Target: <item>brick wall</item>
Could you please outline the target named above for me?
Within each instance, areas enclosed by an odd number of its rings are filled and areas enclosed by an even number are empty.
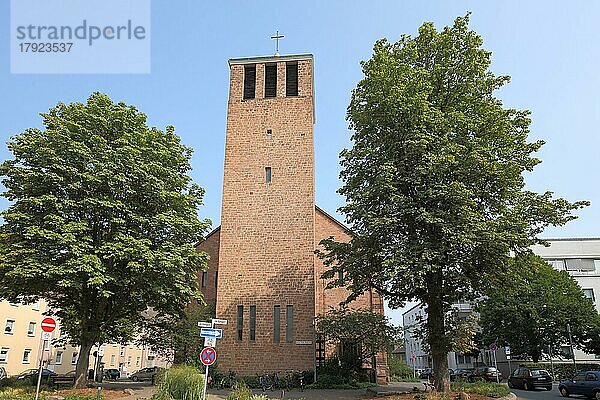
[[[206,272],[205,286],[202,286],[202,278],[203,272],[198,272],[198,278],[199,286],[204,296],[205,302],[215,305],[217,293],[217,281],[219,262],[220,230],[220,226],[208,235],[207,238],[196,247],[197,251],[205,253],[209,255],[209,259]]]
[[[339,308],[339,304],[346,299],[349,293],[345,287],[326,289],[328,281],[320,277],[326,270],[323,260],[315,255],[316,308],[317,315],[325,313],[330,310]],[[315,247],[322,250],[324,248],[318,243],[322,240],[332,236],[338,241],[348,241],[350,238],[345,228],[332,217],[317,207],[315,211]],[[359,297],[348,305],[349,309],[367,309],[384,314],[383,301],[380,295],[375,290],[370,290]],[[377,379],[379,383],[389,383],[389,369],[387,365],[387,354],[381,353],[376,356],[377,374]],[[326,355],[331,356],[335,353],[336,349],[329,345],[326,349]],[[370,367],[369,363],[364,367]]]

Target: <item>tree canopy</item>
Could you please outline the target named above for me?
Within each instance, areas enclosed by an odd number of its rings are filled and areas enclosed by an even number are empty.
[[[572,211],[588,203],[582,202],[571,203],[553,196],[552,192],[537,193],[525,189],[524,173],[529,172],[541,161],[532,155],[543,145],[542,141],[528,142],[530,120],[528,111],[506,108],[494,93],[510,80],[508,76],[498,76],[490,71],[491,53],[482,48],[482,38],[468,27],[469,15],[455,19],[453,25],[437,31],[432,23],[423,24],[415,37],[404,35],[395,44],[383,39],[375,43],[372,58],[361,63],[364,76],[353,91],[347,114],[351,134],[352,148],[343,150],[341,156],[343,186],[338,192],[346,197],[347,204],[340,209],[351,229],[351,239],[347,244],[326,239],[323,255],[331,268],[324,276],[330,278],[342,271],[354,298],[374,286],[393,307],[400,307],[409,299],[424,303],[428,315],[426,325],[437,390],[448,390],[447,353],[452,346],[444,319],[452,303],[475,298],[492,285],[506,266],[511,251],[520,252],[532,245],[546,226],[563,224],[574,218]]]
[[[61,322],[61,329],[73,344],[81,345],[77,367],[78,385],[82,385],[91,346],[96,343],[121,342],[131,340],[146,316],[181,315],[190,298],[200,296],[197,286],[197,271],[205,266],[208,256],[195,250],[194,245],[208,227],[209,222],[199,220],[197,213],[202,201],[203,190],[189,177],[191,149],[183,145],[171,126],[164,131],[147,126],[145,115],[132,106],[113,102],[105,94],[93,93],[85,103],[58,104],[42,115],[44,129],[31,128],[11,138],[7,146],[14,157],[1,163],[0,170],[6,190],[2,195],[12,203],[2,214],[4,220],[0,230],[0,296],[11,301],[28,302],[43,296]]]
[[[488,298],[479,305],[481,333],[488,344],[497,341],[503,344],[510,345],[512,354],[523,359],[531,358],[535,362],[539,361],[543,353],[548,355],[549,349],[554,356],[562,354],[562,346],[569,343],[567,324],[570,324],[574,346],[591,353],[600,353],[600,316],[595,308],[592,300],[586,298],[581,288],[574,279],[565,271],[557,271],[539,257],[531,254],[523,254],[511,261],[513,265],[503,284],[495,287],[488,292]]]

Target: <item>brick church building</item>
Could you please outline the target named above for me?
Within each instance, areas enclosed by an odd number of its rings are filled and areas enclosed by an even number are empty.
[[[337,307],[347,296],[346,288],[325,289],[326,283],[320,276],[325,270],[323,263],[314,253],[322,239],[332,236],[338,240],[348,240],[347,227],[315,205],[314,170],[314,87],[312,55],[304,54],[230,59],[230,81],[226,135],[221,224],[196,247],[210,256],[208,269],[200,275],[200,285],[207,302],[216,303],[216,317],[230,321],[223,327],[223,339],[217,341],[218,365],[224,371],[231,369],[241,375],[290,370],[311,370],[336,350],[327,348],[314,330],[315,317]],[[364,308],[383,313],[383,299],[374,291],[370,291],[352,303],[351,308]],[[386,355],[377,358],[377,374],[379,382],[386,382],[388,375]]]

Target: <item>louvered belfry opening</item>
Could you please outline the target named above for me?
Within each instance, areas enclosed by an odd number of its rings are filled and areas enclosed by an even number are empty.
[[[243,99],[246,100],[255,98],[256,74],[256,65],[245,65],[244,68],[244,86]]]
[[[289,97],[298,96],[298,62],[286,62],[286,96]]]
[[[277,87],[277,64],[265,64],[265,98],[272,98],[276,97]]]

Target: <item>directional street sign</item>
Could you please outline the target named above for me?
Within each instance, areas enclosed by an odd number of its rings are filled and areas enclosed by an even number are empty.
[[[222,329],[206,328],[201,328],[200,335],[201,337],[205,337],[205,338],[209,337],[218,339],[222,338]]]
[[[227,325],[228,321],[223,319],[212,319],[213,324],[218,325]]]
[[[41,323],[41,327],[44,332],[51,332],[55,330],[56,324],[55,320],[53,318],[47,317],[48,318],[44,318]]]
[[[202,350],[200,355],[202,364],[206,365],[207,366],[212,365],[216,360],[216,351],[211,347],[207,347]]]
[[[216,338],[212,337],[205,337],[204,340],[204,346],[207,347],[215,347],[216,345]]]
[[[212,326],[213,325],[209,322],[208,322],[201,321],[197,323],[197,326],[202,328],[205,327],[211,328]]]

